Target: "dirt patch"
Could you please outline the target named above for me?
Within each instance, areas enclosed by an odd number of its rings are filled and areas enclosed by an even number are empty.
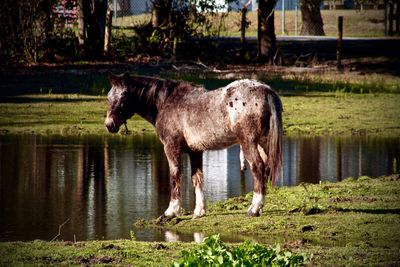
[[[114,260],[112,257],[106,256],[90,256],[89,258],[81,257],[80,256],[79,262],[82,264],[87,265],[104,264],[108,264],[114,262]]]
[[[303,247],[309,241],[306,239],[301,239],[297,240],[291,240],[284,243],[282,247],[285,249],[289,249],[290,250],[295,249],[299,249]]]

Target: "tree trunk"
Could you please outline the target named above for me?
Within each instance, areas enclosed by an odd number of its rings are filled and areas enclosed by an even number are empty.
[[[118,1],[120,8],[120,14],[117,15],[121,16],[124,16],[131,15],[131,1],[129,0],[122,0]]]
[[[159,28],[159,27],[168,25],[169,21],[169,16],[171,9],[172,4],[172,0],[154,0],[153,2],[152,15],[152,24],[153,28]]]
[[[396,7],[395,24],[396,28],[395,30],[397,34],[400,34],[400,0],[397,0]]]
[[[81,53],[84,56],[90,59],[97,59],[102,57],[103,53],[105,32],[106,16],[108,5],[108,0],[78,0],[79,11],[78,15],[79,33],[79,42]]]
[[[258,13],[258,61],[262,63],[273,63],[273,59],[275,55],[276,51],[276,39],[274,23],[274,14],[275,0],[259,0]]]
[[[323,27],[323,23],[321,15],[320,8],[321,0],[302,0],[301,2],[301,6],[302,24],[301,35],[323,36],[325,35]]]

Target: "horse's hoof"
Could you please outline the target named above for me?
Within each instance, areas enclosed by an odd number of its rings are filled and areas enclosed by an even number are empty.
[[[261,216],[261,209],[256,209],[256,211],[254,211],[252,205],[251,205],[248,210],[247,213],[248,216],[251,217],[257,217]]]
[[[259,212],[254,212],[251,210],[250,209],[247,213],[248,216],[251,217],[258,217],[262,214],[258,211]]]
[[[198,209],[200,210],[195,209],[193,215],[192,219],[193,218],[194,219],[204,217],[206,214],[206,212],[204,208],[202,209]]]

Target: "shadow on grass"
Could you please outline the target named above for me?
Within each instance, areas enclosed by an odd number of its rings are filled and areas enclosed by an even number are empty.
[[[354,212],[372,214],[400,214],[400,209],[361,209],[343,208],[338,208],[337,211],[346,212]]]
[[[0,97],[0,103],[20,104],[27,103],[49,103],[53,102],[58,103],[69,103],[88,102],[92,102],[101,101],[102,99],[98,97],[86,97],[82,98],[76,97],[78,98],[63,97],[53,96],[39,95],[37,96],[18,96]],[[104,95],[104,102],[106,98]]]
[[[400,87],[392,86],[385,86],[378,82],[353,83],[345,81],[338,80],[330,82],[318,81],[311,78],[304,78],[300,77],[291,79],[286,79],[277,74],[261,74],[258,79],[269,85],[276,90],[282,95],[289,96],[299,96],[303,95],[312,96],[310,93],[322,93],[332,92],[326,97],[335,97],[335,93],[354,93],[358,94],[371,93],[400,93]],[[226,78],[218,76],[220,74],[214,73],[166,73],[165,78],[189,81],[199,85],[203,85],[209,90],[213,90],[224,86],[242,77],[232,78]]]

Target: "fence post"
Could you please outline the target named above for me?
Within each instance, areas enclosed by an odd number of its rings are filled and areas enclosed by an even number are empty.
[[[117,1],[115,0],[113,2],[114,6],[113,10],[114,8],[113,12],[114,10],[114,15],[115,17],[114,18],[116,22],[117,18]]]
[[[282,35],[285,35],[285,0],[282,0],[282,10],[281,14],[282,18]]]
[[[105,37],[104,46],[104,54],[106,55],[109,53],[111,36],[112,21],[113,11],[109,9],[107,10],[106,19]]]
[[[389,3],[389,7],[388,22],[389,20],[388,29],[388,34],[389,36],[393,36],[393,30],[394,14],[394,3],[391,1],[387,2]]]
[[[245,7],[244,6],[241,10],[241,19],[240,36],[241,52],[241,56],[243,60],[245,57],[245,43],[246,41],[245,36],[247,20],[246,19],[247,8]]]
[[[337,49],[337,53],[336,51],[337,59],[337,69],[342,69],[343,67],[341,63],[342,53],[342,48],[343,30],[343,16],[339,16],[338,19],[338,32]]]
[[[297,37],[298,33],[298,3],[296,3],[295,6],[295,34]]]

